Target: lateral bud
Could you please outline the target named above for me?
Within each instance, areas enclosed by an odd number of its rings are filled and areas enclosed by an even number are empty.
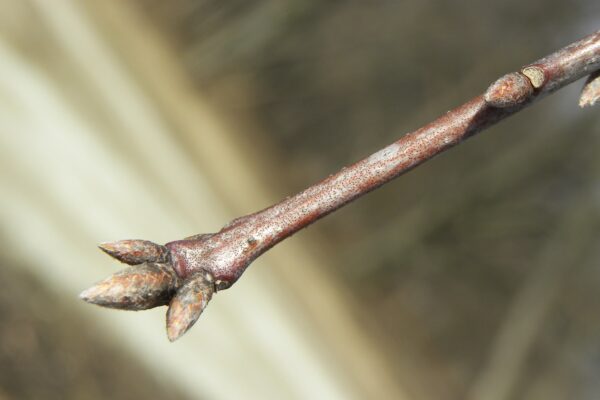
[[[167,321],[167,336],[171,342],[175,341],[188,331],[198,319],[210,300],[215,291],[215,284],[213,275],[207,271],[202,271],[191,276],[179,289],[171,301],[166,315]]]
[[[84,291],[79,296],[83,301],[105,307],[134,311],[148,309],[168,304],[181,282],[173,269],[169,266],[164,264],[148,263],[127,268],[114,274]]]
[[[501,108],[505,108],[519,105],[529,98],[533,94],[534,89],[529,79],[521,73],[514,72],[503,76],[489,86],[484,95],[484,99],[486,103],[494,107]]]
[[[145,240],[123,240],[114,242],[100,244],[98,247],[103,251],[112,257],[124,263],[131,265],[136,265],[148,262],[164,263],[168,261],[169,250],[164,246]]]

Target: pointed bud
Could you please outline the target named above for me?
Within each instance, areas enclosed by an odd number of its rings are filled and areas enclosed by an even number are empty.
[[[195,323],[210,300],[215,290],[213,276],[204,270],[203,272],[193,275],[177,292],[171,301],[167,314],[167,334],[170,341],[173,342],[182,336]]]
[[[142,264],[148,262],[164,263],[167,262],[169,252],[166,247],[146,240],[122,240],[120,241],[100,244],[99,248],[109,255],[126,264],[135,265]]]
[[[168,304],[180,283],[180,280],[173,269],[169,265],[151,263],[134,266],[118,272],[81,293],[80,298],[89,303],[111,308],[130,310],[142,310]]]
[[[580,107],[592,106],[600,100],[600,71],[596,71],[596,72],[590,75],[583,87],[579,103]]]
[[[510,73],[503,76],[489,86],[484,95],[484,99],[486,103],[494,107],[501,108],[511,107],[520,104],[529,98],[533,94],[534,89],[529,79],[524,75],[520,73]]]

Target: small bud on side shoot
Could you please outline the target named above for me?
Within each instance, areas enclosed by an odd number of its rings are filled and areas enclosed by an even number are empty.
[[[589,76],[589,77],[584,85],[580,98],[579,105],[581,107],[592,106],[600,100],[600,71],[597,72]]]

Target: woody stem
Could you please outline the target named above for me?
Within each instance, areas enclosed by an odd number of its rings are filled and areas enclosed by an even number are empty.
[[[358,162],[341,170],[300,193],[262,211],[235,220],[217,233],[197,240],[172,242],[167,244],[173,257],[173,265],[178,274],[184,277],[200,269],[211,271],[217,280],[225,281],[224,287],[230,286],[254,259],[279,242],[301,229],[361,196],[373,190],[501,120],[520,111],[534,102],[580,78],[600,69],[600,30],[524,67],[519,71],[504,76],[491,85],[485,93],[452,110],[425,126],[404,136],[394,143]]]

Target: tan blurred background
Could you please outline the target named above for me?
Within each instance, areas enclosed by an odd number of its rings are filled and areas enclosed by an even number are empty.
[[[196,233],[216,231],[230,219],[264,207],[373,152],[482,91],[490,81],[600,27],[600,3],[591,0],[514,2],[356,1],[129,0],[0,0],[0,399],[483,399],[600,399],[600,160],[600,114],[597,109],[579,110],[576,99],[582,83],[575,84],[294,236],[257,260],[232,290],[218,294],[194,328],[182,340],[170,345],[164,331],[164,309],[136,313],[107,310],[84,304],[76,298],[80,290],[121,267],[94,248],[98,242],[139,237],[162,243]]]

